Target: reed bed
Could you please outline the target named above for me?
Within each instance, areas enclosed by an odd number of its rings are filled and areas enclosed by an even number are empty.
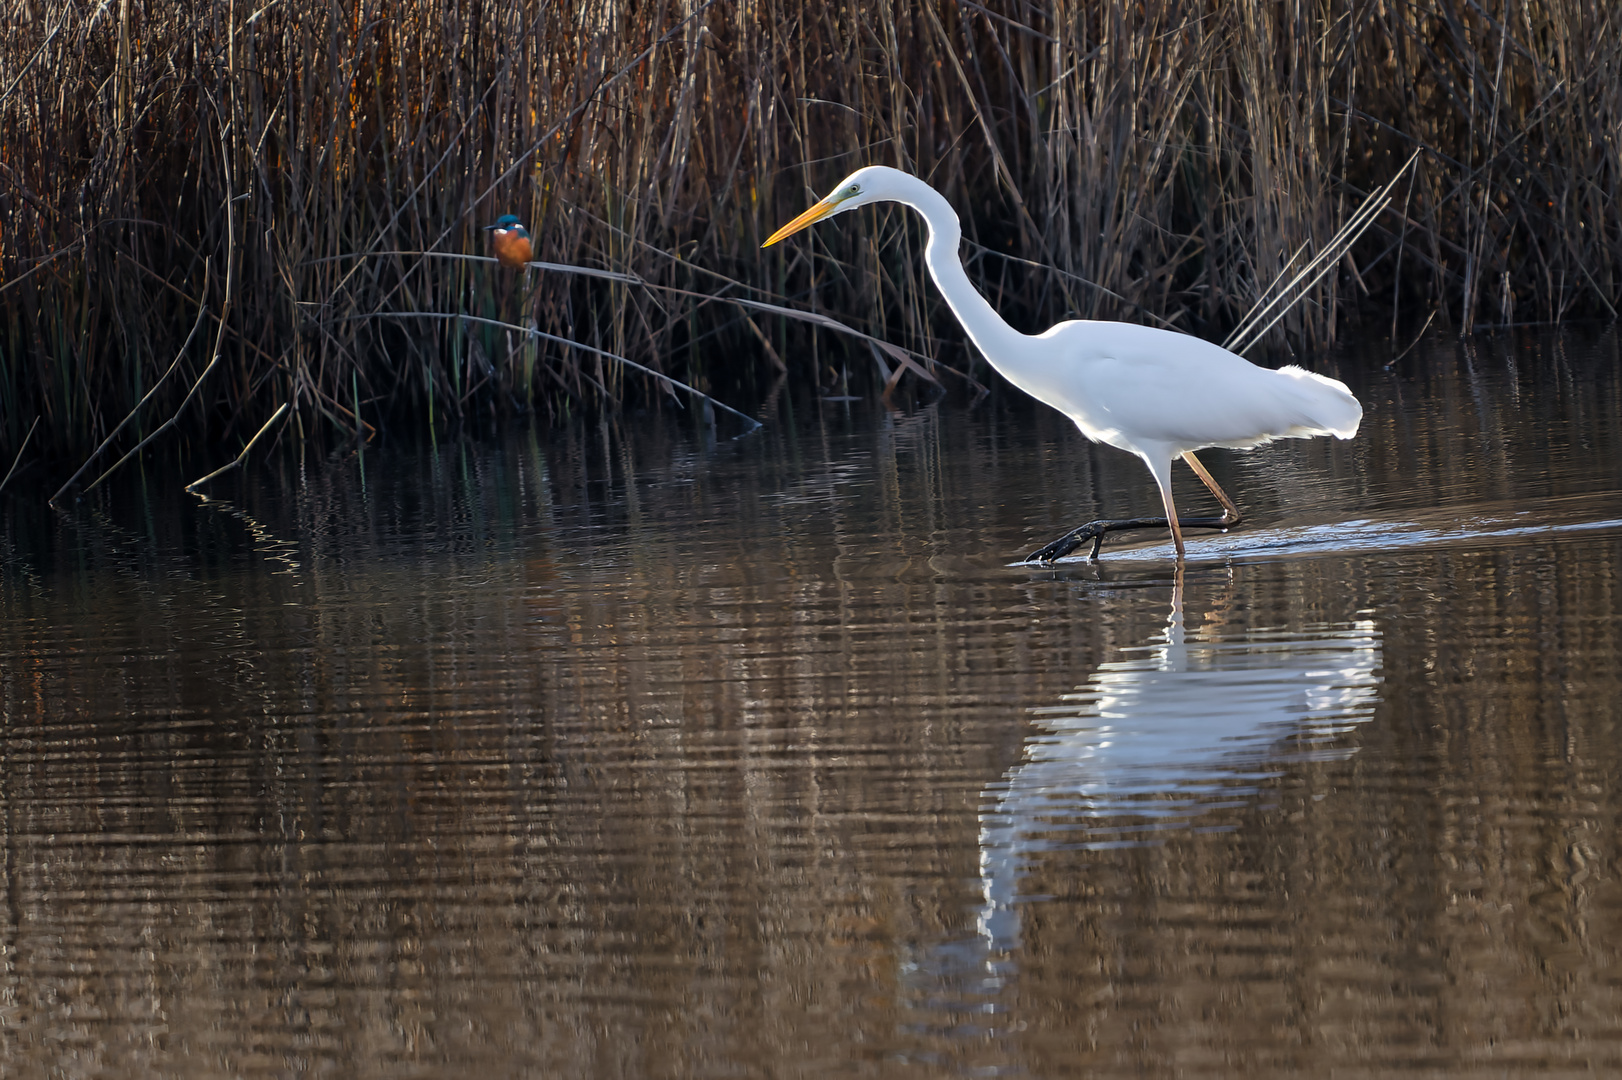
[[[1319,251],[1366,197],[1422,152],[1362,240],[1266,334],[1262,349],[1314,350],[1354,332],[1401,338],[1428,324],[1467,331],[1492,324],[1614,315],[1621,298],[1622,28],[1606,0],[1207,0],[946,0],[835,5],[801,0],[461,0],[93,0],[13,0],[0,48],[0,465],[24,448],[57,480],[134,414],[113,448],[121,453],[178,415],[173,438],[247,440],[284,406],[294,434],[450,423],[529,409],[544,415],[683,394],[645,370],[739,402],[780,374],[806,383],[875,370],[864,343],[714,297],[749,298],[826,314],[972,376],[987,378],[923,280],[920,228],[897,209],[762,252],[761,239],[856,165],[886,162],[929,177],[963,213],[970,270],[1014,324],[1033,329],[1065,316],[1125,318],[1221,337],[1292,261]],[[507,211],[526,219],[542,261],[614,273],[509,272],[480,260],[481,227]]]

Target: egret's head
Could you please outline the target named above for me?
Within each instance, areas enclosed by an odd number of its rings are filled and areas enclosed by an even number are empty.
[[[767,247],[827,217],[874,202],[895,198],[892,178],[905,175],[885,166],[869,166],[854,172],[841,181],[831,193],[773,234],[762,246]]]

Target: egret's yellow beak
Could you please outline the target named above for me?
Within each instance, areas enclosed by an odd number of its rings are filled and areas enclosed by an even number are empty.
[[[769,247],[783,239],[831,215],[837,211],[842,200],[829,196],[816,204],[779,229],[766,240],[762,247]]]

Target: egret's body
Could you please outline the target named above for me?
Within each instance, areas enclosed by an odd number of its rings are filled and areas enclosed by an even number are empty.
[[[930,230],[924,258],[933,280],[976,346],[1000,373],[1019,388],[1070,417],[1088,438],[1134,453],[1146,462],[1157,481],[1178,555],[1185,553],[1180,525],[1172,499],[1170,462],[1181,456],[1224,505],[1223,517],[1196,522],[1203,525],[1235,525],[1241,515],[1192,453],[1204,447],[1251,448],[1279,438],[1329,435],[1352,438],[1361,420],[1361,406],[1342,383],[1292,366],[1276,370],[1262,368],[1214,344],[1182,333],[1120,322],[1067,320],[1036,336],[1023,334],[1008,326],[970,282],[959,257],[960,222],[946,199],[923,181],[898,170],[874,165],[851,174],[827,197],[767,239],[767,246],[829,215],[877,201],[898,201],[922,214]],[[1056,557],[1080,545],[1081,530],[1037,552],[1036,558]]]

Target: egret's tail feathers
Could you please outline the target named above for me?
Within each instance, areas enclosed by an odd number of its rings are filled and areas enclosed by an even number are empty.
[[[1362,417],[1362,407],[1346,386],[1337,380],[1311,372],[1297,366],[1290,365],[1279,369],[1279,374],[1288,376],[1295,382],[1292,388],[1298,399],[1298,406],[1316,429],[1309,434],[1331,433],[1342,439],[1350,439],[1356,434]]]

